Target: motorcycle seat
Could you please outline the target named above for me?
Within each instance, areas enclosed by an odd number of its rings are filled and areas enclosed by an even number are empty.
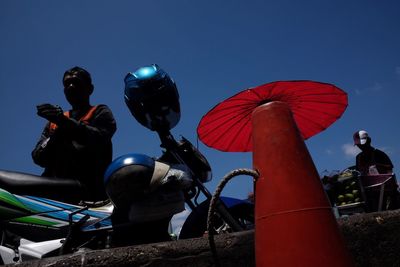
[[[75,202],[79,201],[82,195],[82,186],[80,182],[74,179],[66,179],[45,177],[19,172],[0,170],[0,189],[3,189],[13,194],[24,195],[28,195],[40,197],[50,198],[55,200]]]

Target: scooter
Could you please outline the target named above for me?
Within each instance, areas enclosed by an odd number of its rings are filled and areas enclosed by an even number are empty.
[[[73,193],[81,190],[79,182],[67,179],[55,179],[18,172],[0,170],[0,263],[7,264],[73,253],[83,250],[103,249],[113,247],[112,237],[116,229],[131,224],[131,219],[116,224],[112,219],[116,197],[109,191],[110,200],[95,203],[82,202],[78,205],[70,204],[66,201]],[[177,142],[169,131],[179,120],[180,113],[178,95],[175,85],[168,75],[155,64],[140,69],[133,73],[129,73],[125,79],[125,101],[134,116],[142,125],[159,134],[163,155],[153,161],[169,166],[169,170],[174,170],[174,166],[181,166],[180,172],[191,178],[191,183],[181,190],[186,205],[191,211],[183,225],[178,238],[183,239],[203,236],[207,229],[206,221],[208,208],[212,195],[203,184],[211,180],[211,168],[205,157],[184,136]],[[215,233],[241,231],[253,228],[254,216],[253,202],[226,197],[221,197],[217,203],[214,221]],[[105,176],[106,189],[109,184],[110,173],[131,164],[132,153],[117,158],[110,165]],[[175,94],[161,90],[152,90],[155,84],[161,85],[161,89],[170,88],[175,89]],[[144,97],[131,89],[143,91],[143,82],[148,88]],[[201,194],[205,199],[202,203],[198,202]],[[130,214],[125,218],[132,218],[136,214]],[[168,175],[169,171],[161,178],[165,180]],[[167,181],[164,186],[170,186]]]

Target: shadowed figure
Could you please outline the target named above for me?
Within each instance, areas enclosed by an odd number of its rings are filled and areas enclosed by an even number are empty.
[[[103,181],[103,175],[112,158],[112,144],[111,139],[116,130],[116,123],[110,109],[105,105],[99,105],[91,106],[90,97],[94,90],[90,74],[85,70],[79,67],[74,67],[64,73],[63,80],[64,94],[72,109],[64,113],[60,106],[46,103],[37,106],[37,114],[48,121],[37,144],[32,152],[32,157],[35,163],[44,168],[43,176],[48,177],[70,179],[78,181],[83,188],[79,200],[94,201],[106,200],[107,196],[105,192]]]

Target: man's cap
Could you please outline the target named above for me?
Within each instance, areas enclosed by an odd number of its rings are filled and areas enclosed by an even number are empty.
[[[364,130],[360,130],[360,131],[355,132],[353,136],[354,144],[355,145],[362,145],[366,144],[367,141],[369,137],[368,133]]]

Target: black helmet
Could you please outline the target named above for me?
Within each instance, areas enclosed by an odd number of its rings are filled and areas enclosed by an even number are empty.
[[[132,114],[140,124],[154,131],[163,131],[172,129],[178,122],[180,118],[180,112],[179,95],[175,83],[170,76],[157,65],[153,64],[149,66],[142,67],[135,71],[127,74],[124,80],[125,84],[125,101]]]

